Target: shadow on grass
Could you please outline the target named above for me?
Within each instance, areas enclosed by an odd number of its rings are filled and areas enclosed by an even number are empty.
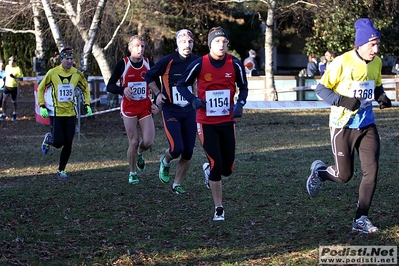
[[[31,121],[2,125],[8,133],[5,143],[14,143],[7,149],[1,149],[0,192],[0,263],[23,265],[240,265],[317,265],[318,245],[395,245],[399,244],[397,211],[399,189],[395,184],[397,159],[395,155],[398,147],[396,112],[383,113],[389,117],[383,119],[380,131],[382,143],[380,178],[370,216],[373,222],[382,229],[381,233],[370,235],[351,234],[351,220],[355,211],[361,173],[358,160],[354,178],[346,185],[327,183],[319,198],[312,199],[307,195],[305,184],[311,162],[316,159],[322,159],[327,163],[332,163],[327,121],[328,111],[297,111],[261,112],[247,111],[237,124],[237,145],[236,168],[232,176],[223,179],[226,222],[212,222],[213,203],[210,191],[203,184],[202,164],[206,159],[197,140],[191,167],[183,184],[189,195],[175,195],[171,193],[171,184],[162,184],[158,179],[159,158],[167,146],[159,117],[154,117],[157,129],[156,140],[152,150],[145,153],[147,170],[139,174],[140,184],[132,185],[127,183],[128,168],[126,157],[127,140],[120,119],[114,114],[85,121],[82,128],[87,139],[75,140],[70,161],[67,167],[70,178],[61,180],[55,176],[60,151],[54,149],[47,155],[42,155],[39,148],[46,128]],[[171,173],[173,177],[176,162],[173,162]],[[314,128],[310,124],[321,124]]]

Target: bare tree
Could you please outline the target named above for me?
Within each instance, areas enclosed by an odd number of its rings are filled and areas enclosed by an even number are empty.
[[[273,101],[278,100],[277,96],[277,92],[275,86],[273,68],[273,37],[274,19],[277,2],[277,0],[267,0],[268,9],[266,21],[265,36],[265,42],[264,46],[265,50],[265,69],[266,89],[265,87],[267,93],[268,99]]]

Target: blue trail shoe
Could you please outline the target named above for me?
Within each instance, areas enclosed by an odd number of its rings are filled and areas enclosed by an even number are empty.
[[[42,152],[43,154],[47,154],[49,151],[50,145],[48,143],[50,142],[51,138],[52,138],[51,133],[46,133],[46,135],[44,137],[41,148],[42,148]]]
[[[65,170],[59,171],[61,170],[58,170],[57,175],[59,177],[60,177],[64,179],[69,177]]]
[[[319,192],[322,187],[323,180],[321,180],[318,174],[318,170],[327,168],[325,164],[320,160],[315,160],[310,167],[311,173],[307,180],[306,186],[308,193],[311,197],[317,197]]]

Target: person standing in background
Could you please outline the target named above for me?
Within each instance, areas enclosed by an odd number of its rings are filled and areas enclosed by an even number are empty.
[[[7,101],[10,94],[13,105],[12,121],[17,121],[17,107],[18,87],[19,81],[22,81],[23,75],[21,68],[16,64],[16,59],[13,55],[9,59],[9,64],[5,68],[5,84],[3,92],[2,109],[3,114],[0,118],[0,122],[6,120],[6,115]]]
[[[3,94],[5,79],[5,63],[3,59],[0,59],[0,107],[2,111],[2,106]]]
[[[321,77],[324,73],[326,69],[327,60],[326,60],[325,56],[322,56],[320,59],[319,65],[318,67],[319,69],[319,73]]]
[[[177,89],[180,93],[192,106],[197,111],[196,115],[197,131],[199,138],[209,162],[203,165],[206,187],[211,189],[213,199],[215,207],[213,221],[221,221],[225,220],[225,215],[223,203],[222,176],[230,176],[234,170],[235,150],[235,118],[241,117],[248,93],[248,86],[244,67],[239,59],[227,53],[227,46],[229,41],[227,32],[221,27],[213,27],[208,34],[208,46],[210,50],[209,54],[203,56],[191,63],[177,83]],[[193,94],[188,88],[197,80],[198,92],[198,97]],[[239,89],[237,103],[233,104],[237,86]]]
[[[46,133],[41,147],[43,154],[48,154],[50,146],[57,148],[62,147],[57,174],[58,177],[65,178],[69,177],[65,170],[71,154],[73,140],[76,129],[76,114],[74,98],[76,88],[82,89],[84,97],[84,104],[86,111],[89,116],[93,113],[90,104],[90,90],[86,79],[81,71],[73,67],[74,61],[74,51],[70,48],[63,48],[60,53],[61,64],[49,70],[41,81],[38,87],[38,103],[40,107],[40,113],[43,118],[50,118],[51,133]],[[45,95],[46,90],[51,90],[46,93],[51,96],[51,102],[46,102]]]
[[[374,100],[378,102],[380,109],[391,107],[391,102],[384,92],[381,79],[382,59],[377,56],[381,38],[380,34],[374,27],[372,21],[366,18],[360,18],[354,24],[356,30],[355,39],[355,48],[335,58],[322,77],[316,88],[317,94],[325,101],[331,105],[330,122],[331,145],[335,164],[328,167],[322,160],[315,160],[310,167],[311,173],[306,182],[307,191],[311,197],[317,197],[324,181],[330,181],[338,183],[347,183],[352,178],[354,171],[354,162],[355,150],[358,153],[363,174],[359,189],[357,209],[352,224],[352,231],[370,234],[380,230],[372,224],[368,217],[370,207],[376,187],[379,166],[380,144],[380,139],[376,125],[372,102]]]
[[[170,179],[170,169],[172,160],[176,159],[180,157],[176,169],[176,175],[172,187],[173,194],[184,194],[187,192],[180,186],[188,171],[193,153],[196,137],[196,128],[195,111],[192,107],[189,102],[184,99],[177,90],[176,86],[177,82],[189,64],[199,57],[191,53],[194,45],[194,35],[190,30],[182,29],[176,32],[176,39],[177,47],[176,51],[160,59],[151,69],[147,71],[145,76],[148,86],[156,96],[155,99],[158,106],[162,105],[162,117],[166,136],[169,144],[169,148],[165,152],[160,161],[159,178],[162,183],[168,183]],[[159,88],[156,81],[160,78],[161,76],[162,84],[162,92]]]
[[[128,139],[129,145],[127,152],[127,156],[130,170],[129,177],[129,184],[137,184],[139,181],[136,169],[144,171],[146,166],[144,158],[142,153],[147,150],[153,145],[155,137],[155,128],[152,114],[156,114],[159,111],[156,105],[151,103],[150,96],[151,92],[145,80],[145,75],[152,65],[148,58],[144,57],[145,45],[145,41],[143,37],[139,35],[134,35],[129,39],[128,48],[130,55],[118,61],[108,82],[107,87],[107,91],[111,93],[123,95],[121,102],[120,114],[123,120]],[[142,141],[140,141],[138,128],[139,126],[142,134]]]
[[[244,66],[251,66],[247,68],[246,69],[246,74],[247,76],[251,76],[252,74],[252,70],[254,69],[257,71],[255,72],[254,70],[254,74],[257,74],[259,69],[258,64],[256,58],[257,54],[256,53],[252,48],[250,51],[249,49],[249,56],[246,58],[245,59],[243,63]],[[251,63],[253,64],[248,64]]]
[[[315,54],[310,54],[308,57],[308,61],[307,66],[306,73],[308,77],[313,77],[319,74],[318,68],[318,64],[317,57]]]
[[[327,61],[326,66],[327,69],[328,67],[334,59],[335,57],[335,53],[333,51],[329,50],[328,49],[325,53],[325,57]]]

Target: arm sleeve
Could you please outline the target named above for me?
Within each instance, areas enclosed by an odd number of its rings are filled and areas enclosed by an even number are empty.
[[[382,85],[381,86],[377,86],[375,89],[374,93],[374,97],[375,101],[378,101],[378,99],[381,95],[382,94],[384,93],[384,89]]]
[[[194,98],[195,100],[196,96],[190,92],[187,88],[188,86],[192,85],[199,74],[200,73],[202,64],[201,65],[202,59],[201,57],[199,60],[196,60],[189,65],[186,69],[182,76],[179,80],[177,84],[177,89],[182,96],[189,102],[191,103]]]
[[[323,84],[319,83],[318,82],[316,89],[316,91],[317,95],[321,97],[325,102],[331,105],[338,105],[338,103],[340,99],[340,95],[339,95],[335,93],[330,89],[326,88]]]
[[[119,61],[118,61],[110,78],[107,84],[107,88],[106,86],[107,92],[108,92],[116,94],[123,94],[124,88],[119,86],[116,84],[119,80],[124,70],[124,62],[125,61],[121,60]]]
[[[38,86],[38,104],[39,106],[47,104],[45,102],[44,96],[44,93],[46,88],[46,84],[49,82],[49,78],[51,74],[52,70],[49,70],[44,77],[40,82]]]
[[[248,84],[246,76],[245,69],[242,64],[238,58],[233,57],[233,63],[236,74],[236,82],[238,89],[239,87],[238,101],[244,101],[245,104],[248,94]]]
[[[84,88],[83,92],[84,94],[84,104],[90,105],[90,89],[87,81],[83,74],[83,72],[81,76],[81,81],[80,81],[82,85],[83,88],[82,89]]]
[[[147,71],[145,75],[145,79],[147,83],[148,84],[155,81],[157,84],[158,86],[159,78],[161,76],[165,73],[166,69],[166,65],[164,63],[164,58],[161,58],[158,62]]]

